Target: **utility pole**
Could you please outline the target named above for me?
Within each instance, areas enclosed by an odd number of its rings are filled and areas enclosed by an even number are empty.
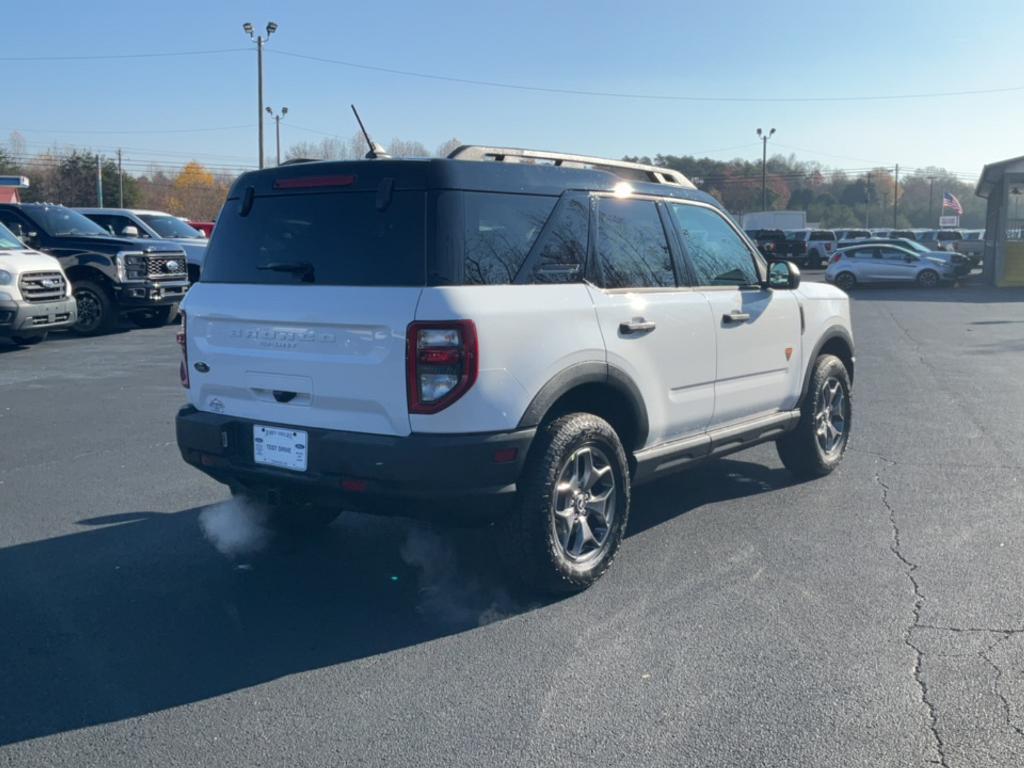
[[[865,229],[869,228],[870,220],[870,199],[871,195],[870,192],[872,188],[872,174],[869,170],[866,175],[865,198]]]
[[[928,226],[931,227],[933,219],[933,189],[936,178],[935,176],[928,176],[929,186],[929,203]]]
[[[764,133],[761,128],[756,128],[756,135],[761,138],[763,145],[762,178],[762,211],[767,211],[766,183],[766,152],[768,139],[777,131],[773,127],[769,132]]]
[[[894,193],[893,210],[893,227],[895,230],[898,226],[897,220],[898,212],[898,196],[899,174],[899,167],[898,163],[895,165],[894,186],[893,195]]]
[[[258,156],[260,169],[264,168],[264,131],[263,80],[263,46],[277,29],[278,25],[272,21],[266,24],[266,38],[261,35],[254,36],[254,29],[252,24],[248,22],[243,24],[243,29],[256,44],[257,48],[258,82],[258,137],[259,145]]]
[[[122,153],[120,147],[117,151],[119,184],[118,186],[119,198],[119,208],[124,208],[123,189],[123,176]]]
[[[275,119],[276,139],[276,163],[279,167],[281,163],[280,132],[280,121],[288,112],[288,107],[283,107],[279,113],[275,113],[271,107],[267,105],[266,110],[267,114],[271,115]]]
[[[98,200],[97,207],[104,208],[103,198],[102,171],[101,157],[98,153],[96,156],[96,177],[97,199]]]

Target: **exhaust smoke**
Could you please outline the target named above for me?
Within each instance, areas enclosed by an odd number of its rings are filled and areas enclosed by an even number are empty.
[[[220,553],[232,559],[252,555],[264,549],[269,543],[273,534],[266,526],[266,512],[242,498],[234,498],[206,508],[199,514],[199,524],[205,536]]]

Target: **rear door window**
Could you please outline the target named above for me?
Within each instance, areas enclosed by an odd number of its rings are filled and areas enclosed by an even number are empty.
[[[203,282],[274,284],[303,284],[369,286],[422,286],[425,282],[425,192],[396,191],[383,211],[377,204],[377,192],[308,193],[256,196],[247,215],[240,216],[238,200],[229,200],[221,213],[205,259]]]
[[[760,278],[753,253],[726,220],[713,209],[705,206],[678,204],[669,204],[685,252],[696,272],[699,286],[745,286],[760,284]]]
[[[596,248],[601,286],[605,288],[659,288],[676,287],[676,278],[666,234],[655,203],[648,200],[625,200],[603,197],[598,199],[597,238]]]

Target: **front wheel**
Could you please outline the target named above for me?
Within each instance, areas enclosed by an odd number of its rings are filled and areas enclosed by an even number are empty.
[[[630,504],[629,476],[625,452],[617,434],[608,422],[592,414],[574,413],[557,419],[542,427],[536,437],[520,481],[516,505],[498,527],[504,540],[499,548],[513,573],[533,588],[549,594],[563,594],[581,591],[595,582],[608,570],[621,543],[627,523]]]
[[[73,329],[78,335],[88,336],[101,334],[110,332],[114,327],[117,320],[117,315],[112,299],[104,286],[98,283],[90,281],[81,281],[73,284],[73,295],[77,302],[78,319]]]
[[[48,334],[44,331],[43,333],[34,335],[19,335],[11,336],[11,340],[16,344],[23,346],[31,346],[40,343],[46,339]]]
[[[824,476],[832,472],[839,464],[845,452],[850,436],[852,413],[849,376],[844,364],[837,356],[826,354],[818,357],[814,364],[808,389],[801,407],[801,417],[795,429],[776,441],[777,450],[784,465],[797,477],[807,479]]]
[[[924,288],[933,288],[937,286],[939,282],[939,275],[933,270],[926,269],[919,273],[917,277],[917,281],[918,285]]]

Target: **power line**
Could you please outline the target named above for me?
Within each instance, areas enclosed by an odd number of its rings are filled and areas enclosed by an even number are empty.
[[[273,54],[306,60],[402,76],[439,81],[523,91],[596,97],[667,101],[735,103],[739,102],[756,103],[833,102],[876,101],[937,98],[1006,93],[1024,91],[1024,85],[985,89],[878,95],[779,97],[734,96],[712,96],[649,94],[562,88],[493,81],[412,71],[304,54],[274,48]]]
[[[174,129],[140,129],[118,130],[104,129],[100,130],[64,128],[58,129],[24,128],[15,128],[6,130],[22,132],[50,133],[88,134],[111,135],[144,134],[165,134],[211,132],[229,130],[252,129],[252,124],[243,125]]]
[[[248,51],[248,48],[228,48],[224,49],[216,49],[164,52],[121,53],[115,54],[21,56],[6,56],[0,57],[0,61],[23,62],[68,61],[109,60],[160,58],[223,54]]]

